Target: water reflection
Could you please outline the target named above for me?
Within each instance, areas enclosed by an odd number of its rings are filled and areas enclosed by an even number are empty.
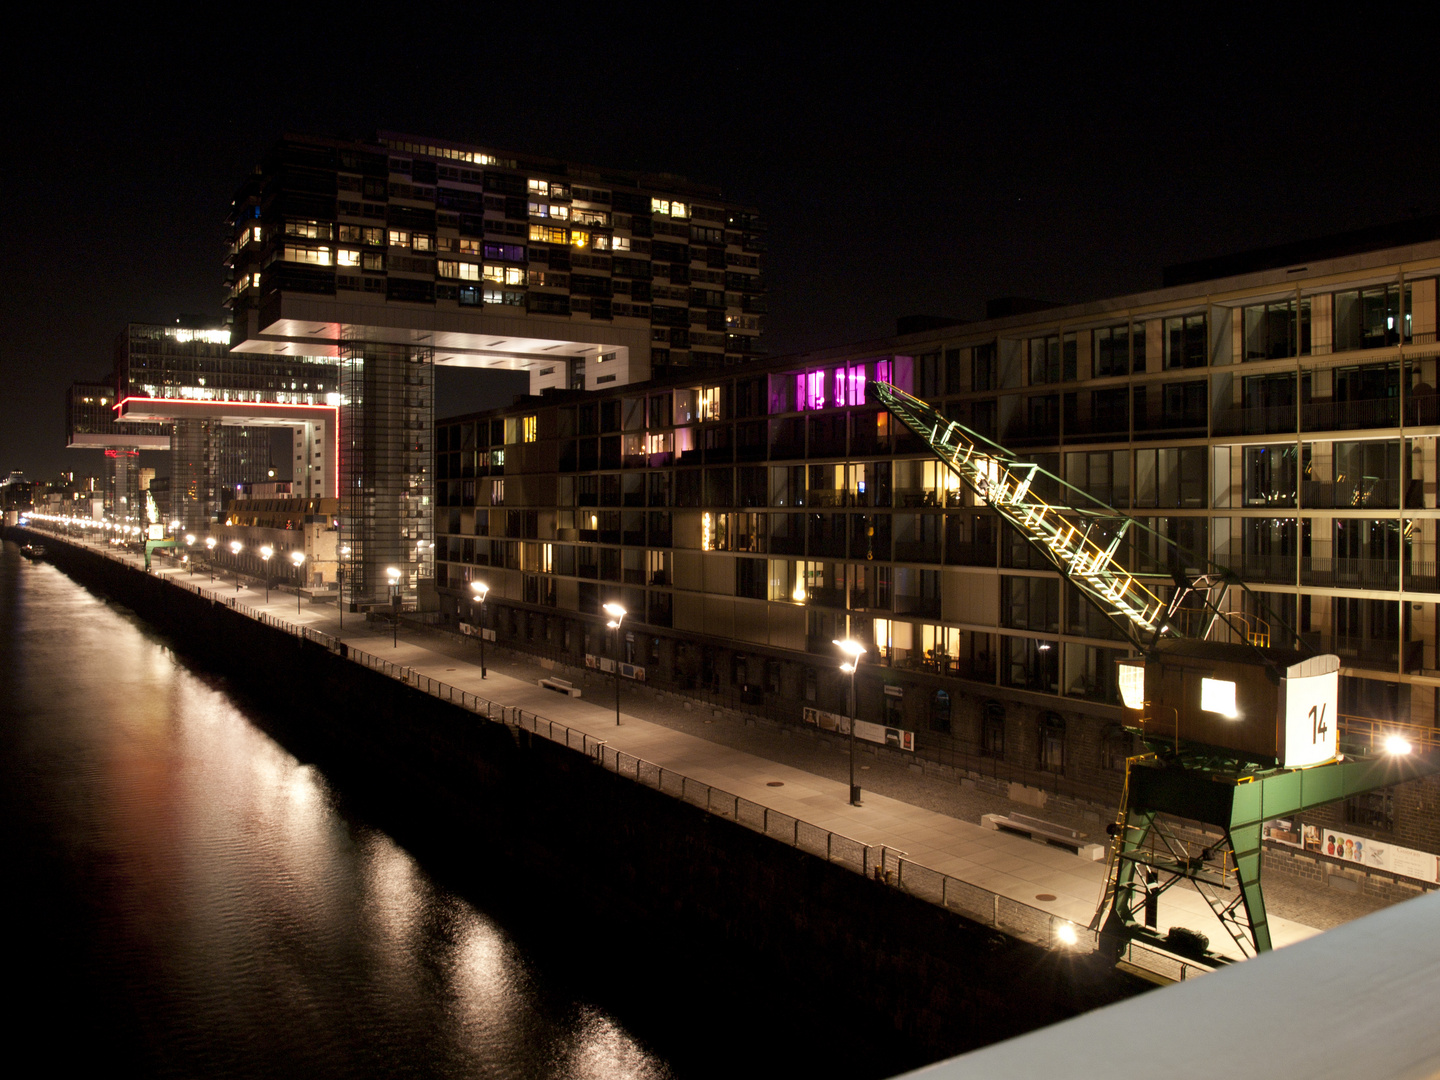
[[[76,1020],[76,1049],[156,1075],[446,1075],[500,1077],[669,1077],[672,1070],[606,1013],[572,997],[518,947],[502,926],[438,884],[390,837],[346,815],[322,773],[296,759],[256,727],[219,682],[190,671],[134,619],[89,595],[49,566],[24,564],[7,543],[0,557],[0,663],[5,671],[3,785],[17,833],[9,845],[27,905],[23,918],[39,939],[18,964],[19,984],[61,988]],[[76,960],[62,962],[53,941],[73,942]]]

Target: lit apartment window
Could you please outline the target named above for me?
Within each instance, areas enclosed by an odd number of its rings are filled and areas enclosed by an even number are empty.
[[[529,239],[533,242],[541,242],[555,244],[565,244],[569,242],[568,229],[561,227],[532,224],[529,228]]]
[[[388,231],[388,240],[389,246],[407,248],[411,246],[410,235],[407,230],[392,230]]]
[[[671,205],[669,201],[656,198],[652,198],[651,202],[652,206],[652,213],[657,214],[670,215],[671,211]]]
[[[580,248],[586,247],[589,243],[590,235],[588,231],[576,229],[571,231],[571,242],[573,246]]]
[[[351,249],[338,249],[336,253],[336,261],[338,266],[345,267],[358,267],[360,264],[360,251]]]
[[[503,505],[504,499],[504,489],[505,483],[503,479],[492,480],[491,504],[493,506]]]
[[[631,238],[623,236],[615,236],[611,238],[611,244],[612,250],[619,251],[631,251]]]
[[[286,246],[283,250],[282,257],[284,261],[327,266],[331,265],[331,250],[327,247],[310,247]]]
[[[698,418],[702,421],[721,420],[721,387],[715,386],[699,388],[697,395],[697,410]]]
[[[412,238],[412,245],[415,251],[434,251],[434,238],[426,234],[415,233]]]
[[[535,442],[537,437],[537,417],[534,415],[527,415],[522,420],[522,442]]]
[[[505,285],[524,285],[525,273],[522,267],[493,264],[485,264],[483,274],[484,280]]]
[[[528,179],[528,188],[531,193],[544,196],[548,196],[550,192],[550,187],[547,181],[539,179]]]

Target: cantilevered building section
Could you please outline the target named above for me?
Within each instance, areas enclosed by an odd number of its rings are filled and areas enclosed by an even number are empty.
[[[138,521],[141,511],[137,452],[141,450],[165,450],[171,448],[170,425],[161,423],[122,423],[117,420],[115,408],[117,393],[113,382],[73,383],[68,393],[66,414],[67,448],[98,449],[104,451],[103,485],[104,510],[121,521]]]
[[[602,390],[636,383],[662,371],[721,367],[757,356],[765,294],[762,272],[764,231],[754,210],[724,200],[718,191],[671,176],[628,173],[431,139],[383,133],[370,143],[288,135],[237,193],[233,209],[228,302],[237,356],[322,360],[340,364],[343,546],[350,552],[346,580],[360,603],[385,599],[387,566],[403,566],[407,590],[433,577],[432,489],[433,365],[528,372],[532,393],[548,389]]]
[[[118,400],[114,407],[117,429],[163,427],[172,456],[171,477],[175,516],[185,530],[201,530],[216,519],[238,486],[269,479],[271,432],[279,426],[291,431],[293,480],[297,493],[306,497],[333,497],[336,489],[336,445],[339,402],[337,365],[332,358],[254,356],[231,353],[229,329],[131,323],[119,337],[115,351]]]

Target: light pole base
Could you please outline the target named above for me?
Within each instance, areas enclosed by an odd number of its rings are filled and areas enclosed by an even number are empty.
[[[861,787],[858,785],[851,785],[850,790],[850,802],[852,806],[858,807],[863,805],[861,798]]]

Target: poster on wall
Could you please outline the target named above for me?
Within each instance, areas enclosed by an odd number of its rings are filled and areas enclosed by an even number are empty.
[[[863,721],[855,721],[855,738],[862,740],[914,753],[914,733],[904,729]],[[809,707],[803,709],[803,720],[821,729],[843,735],[849,735],[851,721],[848,717]]]
[[[1440,884],[1440,856],[1400,846],[1381,840],[1346,833],[1319,825],[1306,824],[1297,831],[1292,820],[1274,819],[1265,823],[1263,829],[1265,839],[1346,862],[1425,882]]]

